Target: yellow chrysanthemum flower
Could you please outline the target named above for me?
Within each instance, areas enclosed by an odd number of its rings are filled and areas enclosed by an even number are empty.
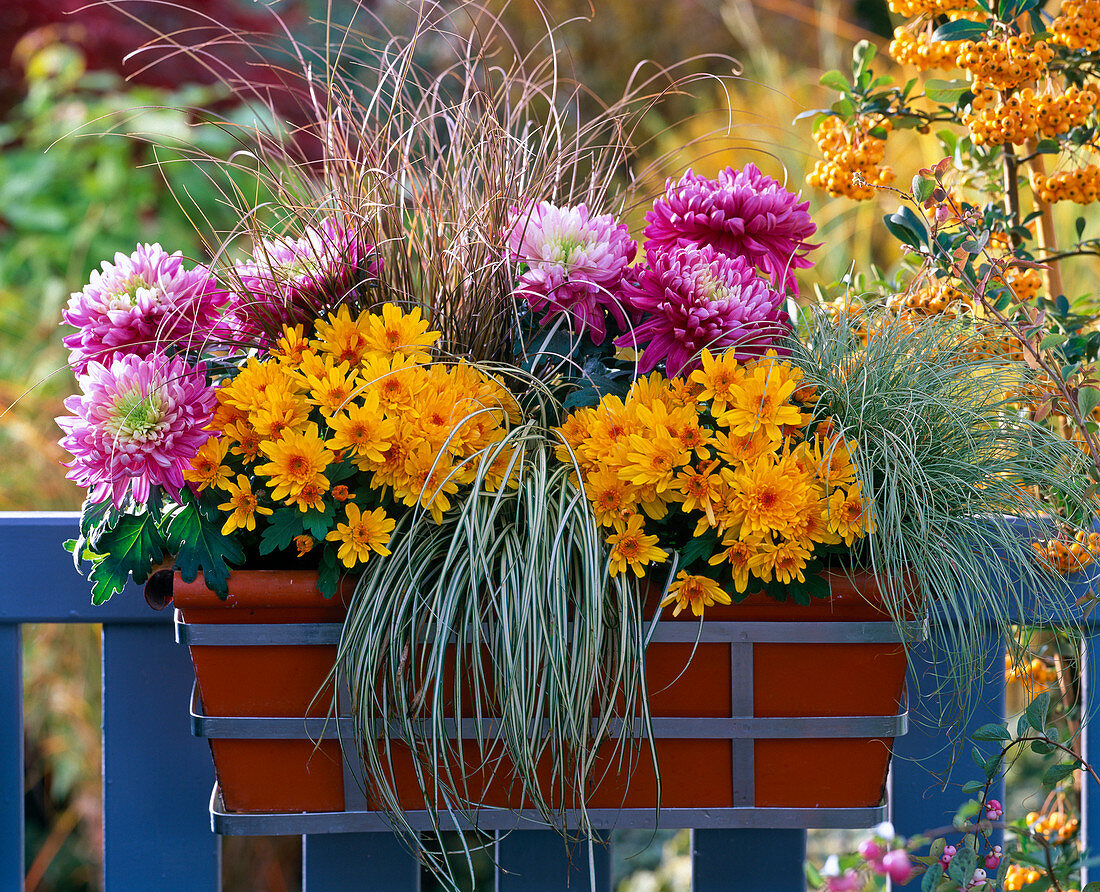
[[[296,386],[279,363],[261,361],[254,357],[250,357],[237,375],[223,386],[226,403],[247,413],[263,408],[269,399],[268,392],[297,391]]]
[[[754,463],[762,456],[775,453],[781,444],[782,440],[771,438],[762,428],[747,434],[738,436],[721,432],[715,433],[712,440],[717,452],[717,457],[724,461],[730,468],[737,469]]]
[[[186,481],[196,484],[201,491],[211,486],[225,489],[232,476],[232,470],[224,464],[230,442],[225,438],[210,437],[199,449],[192,460],[190,468],[184,470],[183,476]]]
[[[710,557],[707,562],[713,566],[725,564],[731,573],[735,589],[738,593],[742,593],[746,590],[751,573],[750,562],[757,553],[760,547],[761,540],[760,536],[753,536],[746,539],[740,539],[737,535],[727,533],[722,540],[723,549]]]
[[[308,421],[310,410],[309,404],[294,392],[271,389],[268,393],[266,403],[250,412],[248,418],[248,424],[259,436],[261,440],[272,441],[281,439],[288,430],[301,430]]]
[[[484,472],[482,487],[486,492],[497,492],[506,486],[512,489],[518,488],[520,476],[520,464],[516,457],[516,449],[511,447],[499,448],[493,455],[493,458]],[[474,465],[473,460],[468,463]]]
[[[842,437],[836,437],[828,443],[815,442],[813,449],[818,462],[816,470],[817,475],[824,485],[830,490],[840,487],[849,487],[856,481],[856,470],[851,457],[851,451],[856,448],[855,442],[846,442]]]
[[[670,408],[683,407],[690,407],[694,409],[700,400],[701,387],[698,383],[682,378],[674,378],[668,381],[668,401]]]
[[[386,357],[404,357],[419,362],[430,361],[430,349],[440,337],[440,331],[428,331],[428,321],[421,318],[421,308],[415,307],[406,313],[392,303],[386,303],[381,309],[381,314],[372,314],[369,318],[369,329],[367,333],[367,342],[369,349]]]
[[[301,323],[293,327],[285,324],[282,336],[277,340],[274,348],[270,355],[286,369],[295,369],[301,364],[304,354],[309,348],[309,341],[304,336],[304,327]]]
[[[245,419],[236,422],[225,428],[224,432],[227,439],[231,442],[230,453],[243,458],[246,464],[250,464],[261,455],[262,436]]]
[[[417,443],[407,454],[405,462],[405,479],[398,485],[394,485],[394,495],[409,507],[419,506],[428,511],[437,523],[441,521],[444,513],[452,506],[448,497],[458,491],[458,485],[453,466],[448,458],[437,453],[424,443]]]
[[[801,380],[801,370],[767,357],[754,363],[739,385],[733,389],[731,403],[718,418],[718,423],[729,428],[732,435],[739,436],[761,430],[772,439],[781,440],[783,435],[781,427],[787,425],[798,427],[807,422],[797,405],[790,404],[790,397]]]
[[[387,516],[383,508],[379,508],[363,514],[355,503],[350,501],[345,503],[347,522],[337,524],[335,529],[326,534],[326,540],[341,543],[336,556],[345,566],[350,568],[369,559],[372,551],[383,556],[391,554],[387,546],[396,522]]]
[[[381,407],[378,394],[372,390],[362,395],[362,402],[349,403],[343,411],[332,416],[328,422],[333,435],[328,444],[332,450],[348,450],[352,455],[365,457],[373,462],[381,463],[385,452],[396,432],[396,423],[391,419],[386,417]]]
[[[694,453],[698,459],[703,460],[710,458],[710,451],[708,447],[714,443],[714,432],[702,426],[697,412],[694,406],[674,408],[670,413],[668,419],[668,428],[679,443],[683,451],[687,454]]]
[[[301,431],[287,431],[282,439],[274,442],[264,441],[261,445],[262,452],[270,461],[256,468],[257,473],[269,477],[268,485],[273,489],[272,497],[278,502],[297,495],[307,484],[312,483],[327,489],[330,483],[323,473],[333,459],[333,455],[325,446],[319,435],[317,425],[312,423]]]
[[[694,616],[702,616],[704,608],[713,604],[731,604],[730,596],[713,580],[708,577],[689,574],[682,569],[670,586],[667,594],[660,604],[661,608],[675,602],[673,616],[677,616],[683,609],[690,607]]]
[[[730,508],[740,523],[741,534],[784,532],[795,522],[805,501],[810,484],[808,479],[789,464],[768,454],[734,474],[734,501]]]
[[[336,361],[333,357],[325,355],[324,360],[323,371],[317,372],[313,370],[300,372],[301,377],[307,387],[307,400],[311,404],[319,407],[323,415],[329,416],[343,409],[362,390],[363,384],[358,371],[345,361]]]
[[[679,443],[667,429],[650,430],[645,434],[631,434],[628,440],[627,463],[623,470],[625,477],[636,486],[653,485],[658,496],[670,487],[677,469],[686,464],[691,456],[682,449]]]
[[[609,558],[609,574],[615,576],[630,569],[639,577],[644,576],[646,564],[652,563],[661,563],[667,559],[669,553],[656,546],[659,540],[658,536],[644,534],[643,519],[640,515],[634,514],[628,517],[625,524],[620,524],[615,532],[606,539],[611,548]]]
[[[829,509],[828,502],[818,485],[809,489],[804,503],[793,523],[788,527],[786,534],[788,538],[801,540],[805,543],[817,543],[831,545],[841,543],[844,539],[829,527]]]
[[[870,507],[863,499],[859,482],[846,491],[838,489],[830,495],[828,504],[829,512],[828,519],[829,529],[843,537],[845,544],[851,546],[856,539],[875,532],[875,526],[870,511]]]
[[[668,380],[659,373],[655,372],[647,377],[638,378],[633,384],[626,400],[640,406],[652,406],[658,403],[662,404],[667,408],[671,408],[672,404],[669,399]]]
[[[239,529],[254,530],[256,525],[255,516],[273,514],[272,508],[258,505],[258,496],[252,492],[249,479],[244,475],[237,475],[236,484],[230,482],[224,487],[229,493],[228,501],[219,505],[219,510],[232,512],[221,529],[222,535],[229,535]]]
[[[423,391],[429,380],[428,373],[421,367],[401,356],[390,358],[378,358],[369,360],[361,374],[367,388],[376,391],[384,408],[389,412],[407,412],[415,406],[416,400]]]
[[[812,550],[807,549],[799,540],[785,540],[774,542],[764,539],[760,544],[756,552],[749,559],[749,566],[753,573],[765,582],[770,582],[773,576],[778,583],[789,584],[794,580],[805,582],[804,570],[807,562],[812,556]]]
[[[369,340],[371,314],[367,311],[362,312],[354,321],[351,317],[349,307],[345,304],[334,313],[329,315],[327,320],[319,320],[316,324],[314,345],[318,352],[330,355],[336,363],[348,363],[352,368],[356,368],[372,350]]]
[[[311,509],[319,511],[324,511],[323,496],[326,490],[318,481],[309,481],[294,495],[289,499],[289,503],[298,507],[300,511],[304,513]]]
[[[702,368],[692,372],[689,380],[698,386],[697,400],[712,403],[712,413],[716,418],[725,412],[728,404],[732,402],[735,394],[745,376],[745,371],[739,364],[733,352],[721,353],[716,356],[712,355],[708,349],[704,348],[701,355]]]
[[[598,523],[603,526],[611,526],[621,521],[637,507],[638,501],[637,491],[631,484],[621,478],[615,470],[607,467],[601,467],[585,476],[584,488]]]
[[[694,467],[688,466],[676,476],[670,496],[674,501],[679,501],[684,512],[703,511],[710,526],[717,526],[715,508],[724,502],[729,492],[729,481],[723,474],[733,476],[729,470],[717,468],[717,461],[705,461]]]

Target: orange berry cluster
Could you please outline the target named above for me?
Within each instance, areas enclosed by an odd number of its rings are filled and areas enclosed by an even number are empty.
[[[888,308],[901,312],[910,312],[919,315],[942,315],[952,318],[956,317],[959,313],[971,310],[972,306],[968,295],[957,287],[945,281],[935,280],[903,294],[890,298],[887,303]]]
[[[1095,52],[1100,49],[1100,0],[1065,0],[1058,15],[1052,22],[1050,28],[1053,33],[1051,41],[1073,50],[1084,50],[1088,52]]]
[[[808,185],[825,190],[832,197],[844,196],[857,200],[868,200],[874,196],[874,186],[890,185],[896,176],[891,168],[880,166],[885,154],[885,139],[871,135],[868,131],[880,127],[888,132],[893,128],[889,119],[859,123],[850,130],[840,118],[831,116],[824,119],[814,134],[814,138],[825,160],[817,162],[807,178]],[[856,173],[863,179],[857,183]]]
[[[1062,810],[1045,815],[1035,812],[1028,813],[1025,820],[1032,832],[1044,835],[1052,842],[1058,844],[1068,841],[1077,831],[1079,826],[1079,820],[1075,817],[1069,817]]]
[[[1006,683],[1022,681],[1029,687],[1045,687],[1057,680],[1057,673],[1040,658],[1035,657],[1028,661],[1015,662],[1010,654],[1005,653],[1005,679]]]
[[[1004,882],[1004,889],[1008,892],[1017,892],[1029,885],[1036,883],[1042,878],[1042,874],[1033,868],[1013,864],[1009,866]],[[1076,888],[1064,890],[1066,892],[1079,892]]]
[[[952,11],[965,10],[973,6],[972,0],[890,0],[889,5],[890,11],[905,18],[914,18],[918,16],[940,16]]]
[[[962,41],[956,61],[958,67],[968,72],[973,80],[973,91],[977,93],[987,87],[1005,91],[1012,90],[1038,80],[1046,74],[1048,64],[1053,58],[1054,53],[1045,41],[1039,41],[1032,48],[1030,34],[1024,33],[1006,38],[987,38],[980,41]]]
[[[1092,163],[1084,167],[1060,172],[1049,176],[1044,176],[1033,172],[1030,176],[1030,182],[1033,193],[1048,204],[1060,201],[1070,201],[1080,204],[1088,204],[1100,198],[1100,166]]]
[[[922,71],[937,68],[951,68],[955,67],[962,41],[932,41],[926,30],[913,34],[902,26],[894,31],[894,37],[889,46],[889,55],[900,64],[908,64]]]
[[[1100,533],[1094,532],[1079,531],[1072,540],[1067,538],[1059,538],[1042,541],[1032,542],[1031,547],[1041,561],[1049,570],[1063,574],[1077,571],[1091,564],[1100,554]]]
[[[1031,301],[1037,296],[1043,286],[1043,280],[1041,272],[1035,269],[1012,267],[1005,272],[1004,281],[1020,301]]]
[[[1008,144],[1021,145],[1038,133],[1038,125],[1033,108],[1016,96],[1012,96],[1003,104],[980,107],[977,103],[978,97],[976,96],[973,113],[963,115],[963,122],[969,129],[973,142],[978,145],[988,146]]]
[[[857,303],[853,303],[842,297],[838,297],[833,301],[824,303],[823,308],[832,321],[844,321],[865,347],[867,343],[867,337],[866,310],[864,306]]]
[[[1043,95],[1037,100],[1036,113],[1040,132],[1047,136],[1054,137],[1066,133],[1072,128],[1086,123],[1096,107],[1098,97],[1096,91],[1090,88],[1080,89],[1074,85],[1058,95]]]

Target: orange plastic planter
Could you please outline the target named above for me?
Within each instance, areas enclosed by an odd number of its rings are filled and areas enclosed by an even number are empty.
[[[726,737],[663,736],[657,728],[656,750],[662,778],[661,807],[690,809],[747,806],[789,808],[847,808],[876,806],[881,802],[892,736],[832,736],[828,717],[895,717],[903,697],[907,657],[897,641],[814,643],[787,641],[813,628],[856,630],[887,621],[871,577],[831,576],[832,598],[804,607],[755,596],[740,604],[707,608],[705,627],[730,630],[730,640],[694,642],[698,625],[690,614],[660,624],[675,641],[656,640],[647,650],[646,667],[651,709],[654,719],[746,719],[762,727],[761,719],[822,718],[822,722],[802,721],[796,738],[765,729],[759,737],[742,730]],[[334,692],[324,687],[337,653],[333,645],[190,646],[204,711],[207,716],[296,718],[325,715]],[[211,748],[226,810],[240,813],[338,811],[345,809],[344,768],[335,731],[322,740],[210,739]],[[174,602],[188,625],[338,623],[345,615],[342,596],[327,601],[315,590],[315,574],[295,571],[237,571],[231,575],[229,600],[222,602],[201,582],[174,581]],[[587,801],[591,809],[655,808],[657,784],[645,747],[629,778],[612,762]],[[503,758],[488,771],[473,742],[465,745],[471,796],[490,806],[525,807]],[[410,758],[394,767],[407,809],[424,808]],[[754,629],[751,640],[741,640],[738,629]]]

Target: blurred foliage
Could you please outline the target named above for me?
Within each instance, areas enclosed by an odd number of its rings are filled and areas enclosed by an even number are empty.
[[[56,326],[70,292],[87,280],[90,270],[119,251],[129,253],[137,242],[158,241],[193,258],[200,256],[201,239],[196,230],[231,227],[235,218],[220,202],[209,167],[183,160],[193,151],[226,160],[238,144],[227,130],[200,122],[185,109],[210,105],[226,96],[225,88],[189,86],[170,92],[154,87],[129,86],[110,72],[86,72],[80,51],[66,44],[48,44],[28,53],[24,62],[26,95],[0,123],[0,448],[7,458],[0,473],[0,510],[78,508],[82,493],[64,481],[52,418],[61,413],[61,399],[75,388]]]
[[[23,64],[25,93],[0,123],[0,454],[0,510],[78,509],[83,493],[65,480],[54,417],[62,413],[62,400],[75,389],[57,324],[70,292],[86,281],[91,269],[120,250],[129,253],[138,241],[156,241],[195,258],[201,256],[202,240],[195,228],[229,228],[235,221],[203,167],[179,160],[196,151],[224,160],[238,145],[227,131],[199,122],[186,108],[211,106],[228,95],[224,88],[187,86],[173,91],[127,84],[111,72],[86,72],[83,55],[70,45],[37,44],[14,57]],[[24,631],[25,732],[27,744],[27,889],[88,890],[100,888],[101,826],[99,637],[96,626],[25,626]]]

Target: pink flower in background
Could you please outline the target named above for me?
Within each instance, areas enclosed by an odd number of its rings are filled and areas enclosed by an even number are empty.
[[[129,492],[137,503],[146,503],[152,486],[161,486],[176,496],[184,484],[183,472],[210,434],[204,428],[211,419],[216,400],[214,389],[206,384],[204,367],[193,368],[180,357],[170,358],[158,353],[143,358],[132,354],[115,358],[109,366],[93,361],[78,381],[82,394],[69,397],[64,406],[73,414],[56,419],[66,434],[59,444],[73,455],[66,477],[88,489],[91,502],[99,502],[111,497],[116,508],[122,506]]]
[[[526,299],[533,313],[545,311],[543,322],[559,313],[568,313],[572,318],[574,331],[587,333],[595,344],[601,344],[606,338],[606,313],[610,312],[623,329],[628,325],[620,291],[623,273],[634,258],[637,248],[625,224],[617,224],[612,215],[591,216],[585,204],[570,208],[557,208],[546,201],[522,211],[511,211],[508,246],[513,260],[529,268],[520,276],[515,295]]]
[[[192,348],[200,346],[211,334],[229,297],[204,266],[185,269],[180,252],[168,255],[159,244],[138,245],[132,255],[115,254],[114,263],[102,262],[102,271],[93,271],[89,282],[82,291],[73,293],[63,315],[64,321],[78,329],[76,333],[65,336],[62,343],[70,349],[70,362],[77,374],[83,374],[93,361],[109,365],[115,357],[129,354],[144,357],[171,347]]]
[[[664,359],[669,378],[678,375],[691,366],[704,347],[714,352],[731,349],[739,358],[764,354],[770,348],[776,348],[775,340],[791,333],[791,323],[783,307],[784,297],[757,274],[743,258],[721,255],[710,247],[699,249],[648,250],[648,266],[635,270],[636,281],[624,281],[624,293],[631,308],[644,314],[640,324],[614,341],[618,347],[639,348],[646,345],[639,361],[639,371],[646,374]]]
[[[235,270],[240,286],[224,328],[225,338],[232,341],[267,340],[278,335],[284,325],[304,323],[309,327],[318,318],[355,298],[357,288],[363,281],[378,278],[380,260],[373,253],[373,246],[363,244],[356,230],[341,224],[333,218],[327,218],[318,225],[306,228],[300,238],[262,239],[254,245],[251,258],[236,265]]]
[[[808,202],[799,202],[799,197],[749,163],[741,172],[730,167],[720,173],[717,181],[696,174],[689,168],[679,181],[667,180],[665,193],[646,215],[647,225],[644,231],[647,253],[654,245],[664,249],[710,246],[722,254],[744,257],[751,265],[761,270],[780,288],[798,293],[794,270],[813,266],[804,252],[817,246],[806,243],[817,229],[808,212]]]

